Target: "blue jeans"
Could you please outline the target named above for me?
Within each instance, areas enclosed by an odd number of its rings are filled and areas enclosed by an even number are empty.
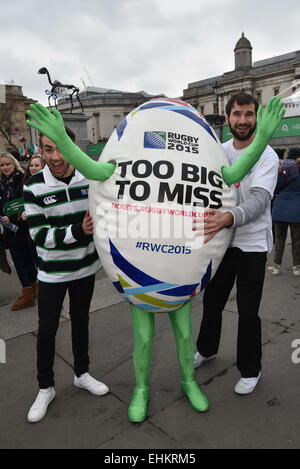
[[[23,288],[29,287],[32,284],[36,282],[37,278],[37,267],[36,269],[34,254],[32,250],[31,245],[26,245],[10,248],[10,251],[13,262],[17,272],[18,276]]]

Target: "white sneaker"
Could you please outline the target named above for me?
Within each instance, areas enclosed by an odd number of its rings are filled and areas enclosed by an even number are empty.
[[[293,266],[293,275],[296,276],[300,276],[300,265],[296,265],[298,266]]]
[[[54,398],[56,394],[54,388],[55,387],[51,387],[44,389],[40,389],[36,399],[30,409],[27,416],[28,422],[33,423],[40,421],[46,414],[48,406]]]
[[[280,274],[280,270],[281,266],[276,264],[272,265],[274,266],[269,266],[268,269],[269,272],[274,275],[278,275]]]
[[[210,360],[216,357],[216,355],[213,355],[209,357],[205,357],[201,355],[197,350],[194,356],[194,368],[198,368],[203,362]]]
[[[259,375],[256,377],[245,378],[241,378],[235,386],[234,391],[239,394],[248,394],[254,391],[259,381],[261,374],[260,372]]]
[[[108,393],[109,392],[109,388],[103,383],[93,378],[90,374],[86,372],[86,373],[82,374],[80,377],[74,376],[74,385],[80,388],[88,390],[90,392],[95,395],[104,395]]]

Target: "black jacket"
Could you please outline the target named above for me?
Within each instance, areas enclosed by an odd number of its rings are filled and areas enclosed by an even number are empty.
[[[0,215],[2,216],[6,215],[5,210],[5,203],[19,198],[23,197],[23,175],[20,171],[15,171],[9,179],[11,182],[7,183],[8,178],[2,175],[1,174],[0,191],[1,198],[0,205]],[[15,233],[7,229],[4,230],[4,244],[7,249],[14,247],[23,246],[28,246],[30,243],[30,237],[27,222],[21,219],[21,213],[17,213],[9,216],[10,222],[18,226],[18,231]]]

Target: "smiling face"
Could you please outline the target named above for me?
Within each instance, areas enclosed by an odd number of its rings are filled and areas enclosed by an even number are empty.
[[[231,109],[230,115],[227,118],[230,129],[233,136],[238,142],[248,142],[251,138],[255,130],[256,126],[256,116],[255,107],[254,103],[240,105],[235,102]]]
[[[30,163],[29,168],[30,174],[32,175],[39,171],[43,169],[43,166],[42,159],[39,157],[35,158],[33,158]]]
[[[4,176],[9,176],[14,172],[16,168],[14,164],[10,159],[5,157],[1,157],[0,160],[0,168],[1,174],[6,175]]]
[[[44,134],[41,138],[41,148],[43,157],[51,172],[54,177],[58,178],[62,178],[70,176],[73,173],[74,169],[64,158],[62,154],[59,151],[55,143],[49,139]]]

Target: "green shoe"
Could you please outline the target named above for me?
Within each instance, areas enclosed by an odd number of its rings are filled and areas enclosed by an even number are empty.
[[[181,381],[182,391],[188,398],[192,407],[197,411],[200,412],[204,412],[208,410],[209,408],[209,402],[207,398],[202,392],[199,387],[198,383],[194,380],[193,381],[183,382],[185,381]]]
[[[141,422],[146,419],[147,415],[147,411],[148,403],[150,396],[150,390],[149,385],[145,387],[135,387],[132,396],[131,401],[128,408],[128,417],[129,421],[134,422]]]

